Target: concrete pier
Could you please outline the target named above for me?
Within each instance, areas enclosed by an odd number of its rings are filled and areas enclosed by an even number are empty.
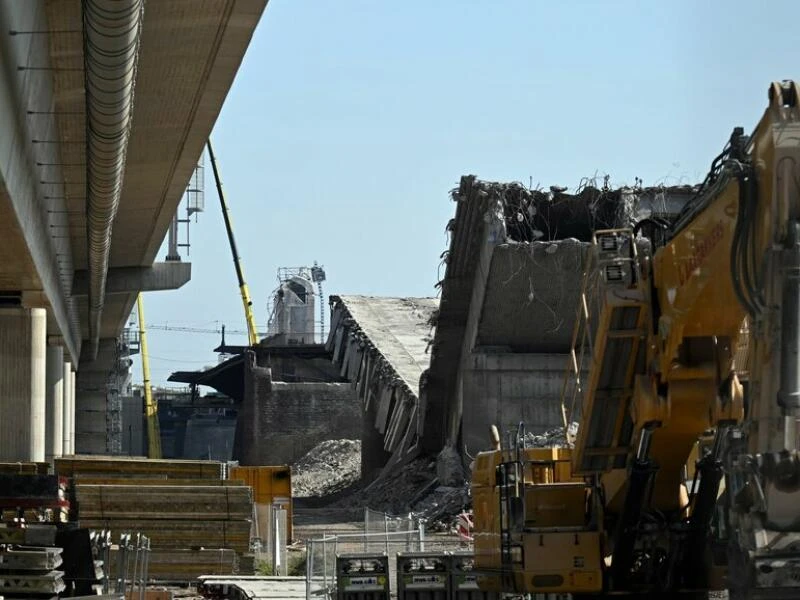
[[[45,412],[46,368],[46,310],[41,308],[14,308],[0,308],[0,461],[32,461],[43,462],[45,458],[46,417]]]
[[[58,345],[51,345],[47,347],[46,366],[46,429],[45,450],[46,458],[48,462],[62,455],[63,450],[64,380],[64,355],[63,348]]]
[[[73,370],[71,362],[67,361],[64,364],[64,397],[63,430],[62,438],[63,448],[63,455],[69,455],[74,454],[75,405],[75,373]]]

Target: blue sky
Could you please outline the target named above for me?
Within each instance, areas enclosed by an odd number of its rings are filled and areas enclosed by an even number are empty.
[[[800,16],[800,1],[656,1],[414,0],[270,0],[215,127],[212,137],[232,214],[238,244],[260,324],[266,324],[268,295],[275,288],[277,267],[323,264],[328,276],[324,293],[400,296],[433,296],[440,253],[446,249],[445,226],[456,208],[447,196],[462,174],[474,173],[481,178],[574,186],[585,176],[609,174],[617,186],[641,177],[647,185],[697,182],[737,124],[750,131],[765,110],[767,84],[776,79],[800,78],[800,48],[796,31]],[[206,210],[191,227],[192,281],[180,290],[145,295],[148,323],[211,328],[216,321],[243,330],[243,314],[216,193],[207,167]],[[171,371],[215,364],[217,336],[153,331],[149,335],[153,384],[163,384]],[[137,356],[134,381],[142,379]]]

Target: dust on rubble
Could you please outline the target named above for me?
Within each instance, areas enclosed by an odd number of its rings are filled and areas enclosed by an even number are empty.
[[[471,506],[469,474],[456,451],[454,456],[444,451],[439,458],[419,457],[386,471],[375,481],[361,481],[361,441],[341,439],[322,442],[292,465],[292,484],[294,497],[314,500],[316,509],[356,515],[365,508],[394,515],[406,515],[410,513],[425,521],[430,530],[450,530],[458,514]],[[565,447],[577,432],[577,424],[573,422],[568,429],[556,428],[540,433],[527,432],[524,437],[526,447]]]
[[[301,498],[330,496],[350,486],[360,478],[361,462],[361,440],[341,440],[330,440],[320,443],[292,465],[292,482],[293,496]]]

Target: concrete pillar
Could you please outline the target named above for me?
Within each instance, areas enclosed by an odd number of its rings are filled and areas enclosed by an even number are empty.
[[[0,461],[28,461],[45,462],[46,409],[46,310],[42,308],[15,308],[0,308]]]
[[[70,406],[71,410],[70,415],[70,439],[69,450],[71,455],[74,455],[76,451],[76,393],[76,374],[74,370],[70,374]]]
[[[59,346],[47,346],[46,381],[46,440],[45,444],[46,458],[50,463],[55,457],[61,456],[63,451],[63,436],[64,364],[63,348]]]
[[[62,455],[66,455],[71,454],[70,449],[70,431],[71,415],[73,411],[73,400],[74,396],[72,392],[72,383],[73,377],[71,361],[65,361],[63,374],[64,378],[63,385],[63,408],[62,431]]]

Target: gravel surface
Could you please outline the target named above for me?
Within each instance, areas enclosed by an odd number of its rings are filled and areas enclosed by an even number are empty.
[[[346,488],[354,483],[360,478],[361,460],[361,440],[327,440],[317,445],[304,456],[292,465],[292,480],[293,496],[299,498],[328,496]]]

